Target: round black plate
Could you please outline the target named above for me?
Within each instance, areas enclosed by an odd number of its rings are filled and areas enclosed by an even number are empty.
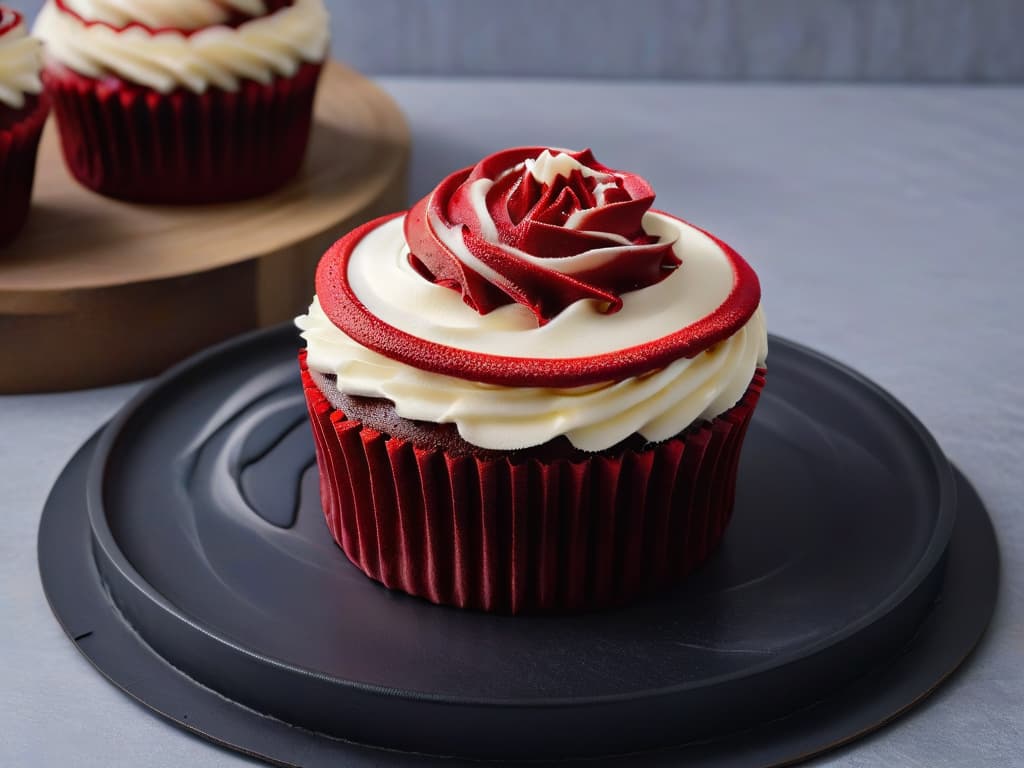
[[[296,372],[294,331],[283,328],[231,342],[176,368],[141,394],[69,466],[49,500],[40,531],[40,564],[50,604],[79,647],[110,678],[156,710],[220,742],[282,763],[325,764],[342,752],[352,764],[412,764],[429,759],[351,745],[330,736],[415,752],[510,758],[598,755],[670,747],[644,756],[644,762],[721,759],[740,743],[765,743],[762,763],[785,761],[832,746],[890,718],[922,696],[961,661],[986,625],[995,593],[995,546],[985,513],[968,488],[958,501],[953,473],[925,430],[891,398],[849,370],[784,340],[772,339],[770,380],[745,447],[736,514],[720,553],[682,588],[619,611],[567,618],[506,618],[442,608],[388,591],[363,577],[331,542],[319,509],[313,453]],[[985,568],[956,567],[959,551],[981,548]],[[864,698],[868,680],[876,687],[896,670],[892,688]],[[789,715],[785,723],[757,736],[759,725]]]

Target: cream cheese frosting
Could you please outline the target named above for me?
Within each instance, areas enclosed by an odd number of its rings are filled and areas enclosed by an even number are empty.
[[[346,394],[390,399],[400,417],[437,423],[454,423],[464,440],[485,449],[511,450],[539,445],[563,434],[578,448],[595,452],[609,447],[637,432],[652,442],[668,439],[697,421],[718,416],[739,401],[767,354],[767,335],[761,308],[731,337],[692,358],[680,358],[662,369],[624,380],[571,388],[494,386],[421,369],[369,350],[335,327],[315,298],[307,314],[296,320],[306,342],[309,368],[336,376],[338,389]],[[682,265],[658,284],[622,294],[622,309],[609,317],[594,299],[579,300],[539,327],[529,308],[512,303],[482,315],[465,304],[456,292],[425,280],[410,265],[401,216],[384,223],[361,240],[352,255],[347,276],[359,300],[380,319],[417,337],[467,351],[514,357],[564,359],[568,350],[577,358],[607,353],[653,341],[711,314],[724,302],[733,286],[733,270],[718,245],[701,231],[665,214],[650,212],[644,216],[644,230],[672,246]]]
[[[24,25],[18,15],[6,9],[0,8],[0,29],[6,30],[0,37],[0,104],[13,109],[24,108],[26,95],[34,95],[42,92],[43,86],[39,76],[42,62],[40,41],[28,36]]]
[[[325,58],[329,44],[329,17],[322,0],[296,0],[292,5],[232,27],[213,21],[210,26],[199,23],[204,18],[224,20],[232,9],[247,12],[250,8],[263,7],[261,0],[198,0],[131,3],[108,0],[67,0],[69,9],[82,9],[81,18],[60,9],[53,0],[49,0],[36,21],[35,33],[47,43],[47,57],[87,77],[97,78],[112,75],[166,94],[180,87],[200,94],[212,87],[235,92],[243,79],[267,84],[277,77],[292,77],[304,62],[319,62]],[[85,23],[90,13],[117,20],[130,15],[130,20],[159,28],[154,30],[132,25],[117,29],[105,23]],[[171,24],[170,19],[184,18],[184,22]],[[143,21],[143,16],[159,23]]]
[[[228,20],[233,12],[255,17],[267,13],[263,0],[65,0],[66,6],[83,18],[122,27],[133,22],[138,22],[155,29],[166,28],[193,30],[222,23]]]

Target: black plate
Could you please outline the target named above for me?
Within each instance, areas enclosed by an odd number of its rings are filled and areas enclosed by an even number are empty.
[[[603,755],[725,738],[796,711],[810,721],[907,658],[905,650],[929,645],[923,626],[939,635],[956,584],[941,585],[958,503],[953,472],[923,427],[884,392],[843,367],[779,338],[772,339],[770,380],[745,447],[736,514],[720,553],[682,588],[619,611],[569,618],[506,618],[442,608],[386,590],[363,577],[331,542],[319,510],[313,452],[296,371],[294,330],[283,328],[230,342],[175,369],[136,398],[89,448],[90,468],[81,455],[69,467],[48,503],[40,535],[40,558],[46,592],[66,629],[103,672],[155,709],[212,738],[271,759],[317,766],[334,749],[368,760],[423,761],[345,744],[327,736],[418,752],[510,758]],[[995,590],[994,554],[990,571],[961,568],[958,578],[973,585],[972,600],[959,607],[977,620],[945,629],[953,638],[933,666],[895,698],[878,693],[879,706],[854,725],[794,737],[781,760],[820,750],[886,720],[924,694],[962,659],[987,623]],[[146,657],[172,679],[155,692],[134,673],[130,645],[145,643],[158,653]],[[974,539],[994,545],[984,512],[970,493],[959,510],[974,508]],[[668,756],[728,755],[721,746],[683,747],[645,757],[656,762]],[[252,709],[301,728],[273,728]],[[88,490],[88,522],[78,496]]]

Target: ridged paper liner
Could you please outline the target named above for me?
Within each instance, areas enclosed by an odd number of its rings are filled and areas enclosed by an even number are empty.
[[[310,377],[303,352],[299,360],[320,470],[322,503],[331,534],[354,564],[382,584],[438,603],[504,613],[581,611],[615,605],[679,580],[704,561],[719,543],[731,515],[741,444],[765,380],[764,371],[758,370],[740,403],[717,418],[642,451],[627,450],[619,455],[592,454],[583,460],[560,459],[543,462],[527,457],[452,456],[438,448],[421,448],[349,419],[331,405]]]
[[[15,115],[4,121],[5,127],[0,128],[0,246],[10,242],[22,228],[29,212],[34,181],[38,146],[49,108],[49,101],[44,94],[37,97],[31,97],[23,116]]]
[[[64,158],[69,171],[84,186],[102,194],[130,201],[156,203],[208,203],[243,199],[267,193],[287,182],[301,166],[311,129],[313,101],[322,64],[304,64],[292,78],[277,78],[266,86],[246,79],[235,93],[212,87],[200,95],[181,88],[166,94],[112,78],[97,80],[80,75],[65,67],[51,64],[43,70],[43,80],[50,94],[59,125]]]

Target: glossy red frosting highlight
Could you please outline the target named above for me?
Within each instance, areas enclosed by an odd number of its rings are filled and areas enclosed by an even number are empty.
[[[675,332],[644,344],[593,356],[569,358],[527,358],[486,354],[452,347],[417,337],[391,325],[372,313],[358,298],[348,280],[348,263],[358,243],[374,229],[403,214],[399,212],[376,219],[358,227],[333,245],[319,262],[316,277],[316,291],[321,305],[331,322],[351,338],[365,347],[390,358],[420,369],[472,381],[503,386],[538,386],[566,388],[626,379],[660,369],[683,357],[693,357],[734,334],[746,324],[760,304],[760,284],[752,268],[727,244],[702,230],[721,249],[735,276],[732,291],[714,312]]]
[[[604,303],[609,314],[621,308],[620,294],[658,283],[680,264],[669,243],[643,232],[642,219],[656,198],[648,182],[636,175],[608,168],[596,160],[590,150],[564,153],[588,170],[572,169],[568,175],[558,174],[548,183],[540,182],[526,165],[546,152],[556,156],[563,151],[536,147],[505,149],[451,175],[411,209],[404,225],[412,265],[427,279],[460,292],[466,304],[482,314],[514,301],[530,308],[541,325],[578,300],[591,298]],[[597,264],[571,272],[559,270],[557,262],[597,249],[607,249]],[[460,238],[469,252],[490,274],[476,269],[445,243],[445,236]],[[491,182],[481,205],[474,203],[473,187],[480,182]]]
[[[205,28],[189,29],[182,29],[174,27],[152,27],[136,20],[121,26],[104,21],[86,18],[68,6],[65,0],[54,0],[55,4],[59,11],[75,19],[87,27],[98,26],[106,27],[118,33],[131,29],[140,29],[151,35],[173,32],[190,37]],[[257,17],[235,12],[226,21],[214,26],[236,27]],[[264,0],[267,11],[265,15],[270,15],[293,4],[294,0]]]

